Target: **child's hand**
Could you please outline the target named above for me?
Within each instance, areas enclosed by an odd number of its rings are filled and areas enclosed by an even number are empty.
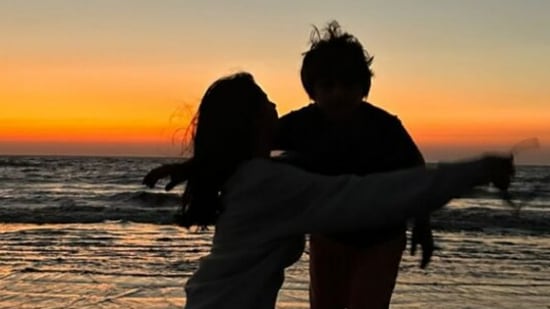
[[[434,244],[433,236],[429,217],[421,217],[415,219],[414,225],[412,230],[411,245],[411,249],[410,251],[411,255],[415,255],[418,245],[420,245],[422,250],[422,256],[420,264],[420,268],[425,269],[430,262],[435,247]]]
[[[170,181],[166,185],[164,190],[169,191],[177,185],[182,183],[188,180],[193,169],[193,160],[191,159],[181,163],[171,164],[166,164],[156,168],[152,169],[144,178],[142,182],[145,185],[151,188],[153,188],[159,179],[170,177]]]
[[[155,184],[161,179],[170,176],[172,167],[172,165],[168,164],[170,165],[163,165],[159,167],[153,169],[147,173],[143,179],[142,183],[150,188],[154,188]]]

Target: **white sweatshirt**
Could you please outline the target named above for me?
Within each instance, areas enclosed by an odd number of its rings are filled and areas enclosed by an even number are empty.
[[[441,207],[451,199],[478,184],[482,183],[486,177],[481,161],[451,164],[435,169],[416,168],[387,173],[364,176],[323,176],[306,172],[291,166],[266,159],[254,159],[242,165],[225,185],[223,199],[224,210],[217,222],[211,253],[202,259],[198,270],[186,284],[187,309],[225,308],[254,309],[274,309],[278,292],[284,280],[284,269],[300,259],[304,246],[304,235],[308,233],[326,233],[352,231],[358,229],[382,227],[404,221],[409,217]]]

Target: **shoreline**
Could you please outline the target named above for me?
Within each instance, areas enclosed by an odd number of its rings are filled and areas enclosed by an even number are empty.
[[[90,224],[114,221],[177,226],[174,217],[175,207],[143,207],[139,208],[119,207],[81,207],[71,206],[69,207],[48,207],[29,209],[14,208],[8,209],[0,208],[0,224],[20,223],[25,224],[81,224],[86,223]],[[550,235],[550,210],[532,209],[522,209],[518,217],[511,208],[459,207],[447,207],[431,214],[433,230],[450,232],[465,231],[492,231],[503,233],[507,231],[513,233],[541,235]]]

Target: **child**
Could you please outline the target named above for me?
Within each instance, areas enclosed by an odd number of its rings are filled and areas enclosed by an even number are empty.
[[[382,109],[364,101],[370,92],[372,73],[370,66],[373,59],[354,36],[342,32],[337,22],[333,21],[320,33],[316,28],[312,36],[311,48],[304,55],[301,71],[302,85],[314,103],[281,117],[277,148],[295,152],[306,159],[308,170],[328,175],[352,174],[361,175],[390,171],[424,165],[424,160],[416,145],[398,119]],[[406,244],[406,221],[386,224],[381,228],[363,230],[340,234],[312,234],[310,240],[310,300],[312,309],[323,309],[388,308],[397,277],[401,256]],[[433,242],[428,215],[416,218],[413,234],[412,253],[419,242],[422,246],[423,255],[421,267],[425,267],[429,262],[433,249]],[[397,195],[400,189],[396,188]]]

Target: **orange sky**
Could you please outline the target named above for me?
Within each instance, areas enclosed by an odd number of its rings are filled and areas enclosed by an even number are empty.
[[[545,13],[550,11],[550,4],[544,1],[506,2],[491,0],[479,2],[426,1],[415,5],[404,2],[388,3],[380,0],[377,11],[359,14],[345,5],[319,4],[315,13],[308,9],[311,4],[286,2],[267,4],[241,0],[228,7],[211,0],[193,4],[173,1],[155,5],[145,1],[122,1],[109,5],[102,1],[81,2],[40,0],[0,3],[0,28],[4,30],[0,58],[0,154],[146,155],[151,156],[179,155],[181,151],[179,128],[185,127],[206,87],[219,76],[241,70],[251,71],[282,114],[308,103],[299,79],[300,55],[306,48],[311,24],[321,24],[332,18],[338,19],[344,28],[357,36],[375,57],[373,87],[368,100],[399,116],[428,159],[433,161],[457,158],[487,150],[504,150],[524,138],[538,137],[542,143],[542,149],[519,157],[520,162],[550,164],[550,87],[546,86],[550,78],[550,23]],[[367,5],[348,1],[355,6]]]

